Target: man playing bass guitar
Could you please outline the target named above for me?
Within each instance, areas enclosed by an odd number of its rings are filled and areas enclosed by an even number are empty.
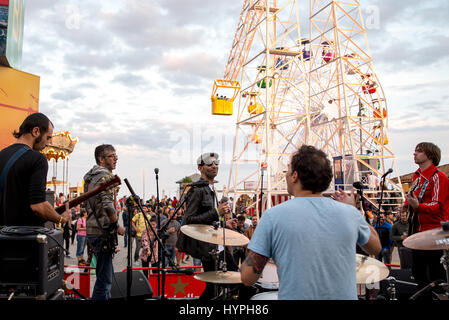
[[[442,227],[440,223],[449,220],[449,180],[444,173],[438,170],[436,166],[439,164],[441,157],[441,152],[438,146],[432,143],[426,142],[422,142],[417,145],[414,152],[414,161],[419,167],[413,176],[413,183],[410,192],[406,196],[406,201],[399,210],[403,212],[408,210],[409,218],[409,226],[408,237],[415,233]],[[440,259],[443,254],[442,250],[412,250],[412,273],[418,285],[418,289],[421,289],[433,281],[440,279],[445,279],[445,272],[444,268],[440,262]],[[428,294],[427,298],[432,297]]]
[[[116,207],[114,202],[115,194],[115,188],[101,192],[93,197],[89,198],[86,202],[86,208],[88,215],[86,228],[88,240],[92,245],[97,262],[96,267],[96,281],[92,295],[92,300],[108,300],[114,271],[112,261],[116,246],[116,234],[124,235],[125,229],[118,226]],[[95,148],[95,159],[97,164],[84,176],[84,191],[87,192],[93,189],[99,185],[113,178],[112,171],[116,168],[116,164],[118,159],[115,149],[112,145],[103,144]]]

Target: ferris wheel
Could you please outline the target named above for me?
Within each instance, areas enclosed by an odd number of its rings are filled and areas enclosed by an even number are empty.
[[[242,10],[223,79],[216,80],[212,92],[212,114],[231,115],[236,109],[235,136],[232,161],[227,190],[234,194],[234,202],[240,194],[254,193],[266,195],[265,209],[273,205],[274,196],[288,194],[285,179],[285,173],[292,154],[303,144],[313,145],[327,153],[334,169],[334,179],[329,191],[339,188],[351,189],[354,181],[364,181],[365,174],[369,173],[379,177],[390,168],[397,173],[395,157],[389,143],[387,102],[380,82],[374,69],[359,2],[355,0],[338,1],[260,0],[244,0]],[[403,194],[399,177],[395,180],[387,176],[388,191]],[[251,167],[242,175],[241,167]],[[223,91],[231,92],[222,96]]]

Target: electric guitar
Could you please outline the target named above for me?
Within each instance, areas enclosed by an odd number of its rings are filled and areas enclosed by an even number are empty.
[[[433,178],[435,174],[436,174],[440,171],[436,170],[428,180],[426,179],[420,187],[420,182],[421,178],[416,179],[413,183],[411,189],[409,193],[410,194],[414,193],[419,187],[420,191],[418,197],[418,202],[421,203],[422,199],[427,188],[430,182]],[[409,220],[408,221],[409,225],[408,232],[408,236],[410,236],[415,233],[417,232],[418,218],[418,216],[410,205],[408,205],[408,209],[407,211]]]
[[[101,192],[117,186],[121,184],[121,182],[120,178],[116,175],[114,177],[107,181],[99,185],[95,188],[88,192],[84,193],[81,195],[68,202],[69,208],[69,209],[74,207],[78,205]],[[55,211],[61,214],[66,210],[65,208],[65,204],[56,207]]]
[[[121,179],[116,175],[110,179],[102,183],[93,189],[68,202],[69,209],[74,207],[78,205],[101,192],[114,188],[121,184]],[[118,240],[117,233],[115,229],[111,230],[102,230],[106,241],[103,245],[106,248],[104,249],[110,251],[114,254],[118,245]],[[66,210],[65,205],[66,204],[56,207],[55,211],[61,214]],[[60,226],[61,232],[62,230],[62,226]]]

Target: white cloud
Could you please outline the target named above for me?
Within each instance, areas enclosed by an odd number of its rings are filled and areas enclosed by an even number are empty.
[[[235,124],[232,118],[213,117],[210,113],[210,92],[214,79],[223,76],[243,1],[170,0],[74,1],[41,0],[27,2],[25,17],[23,63],[23,70],[41,76],[40,110],[50,116],[58,130],[67,130],[81,138],[70,161],[70,178],[72,185],[80,183],[83,175],[93,164],[93,150],[97,144],[110,143],[116,145],[119,155],[118,174],[129,179],[139,193],[142,189],[142,170],[146,169],[147,189],[154,193],[154,167],[160,167],[161,189],[173,191],[176,187],[174,181],[197,171],[194,161],[203,148],[214,148],[227,159],[219,174],[220,187],[227,183]],[[367,0],[361,7],[376,6],[379,10],[379,26],[367,31],[376,70],[386,94],[389,107],[390,144],[398,159],[398,164],[404,174],[414,169],[410,154],[415,144],[422,140],[435,141],[443,150],[443,162],[448,163],[447,128],[447,86],[449,38],[446,34],[447,1],[399,0],[395,1]],[[303,32],[309,28],[304,22]],[[202,134],[198,133],[195,128],[201,128]]]

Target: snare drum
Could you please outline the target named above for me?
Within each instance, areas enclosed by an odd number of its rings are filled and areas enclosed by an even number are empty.
[[[279,290],[279,281],[277,273],[277,268],[275,264],[271,262],[268,262],[265,266],[260,277],[257,282],[256,285],[266,290]]]
[[[278,300],[278,291],[273,291],[269,292],[266,292],[254,295],[250,300]]]

